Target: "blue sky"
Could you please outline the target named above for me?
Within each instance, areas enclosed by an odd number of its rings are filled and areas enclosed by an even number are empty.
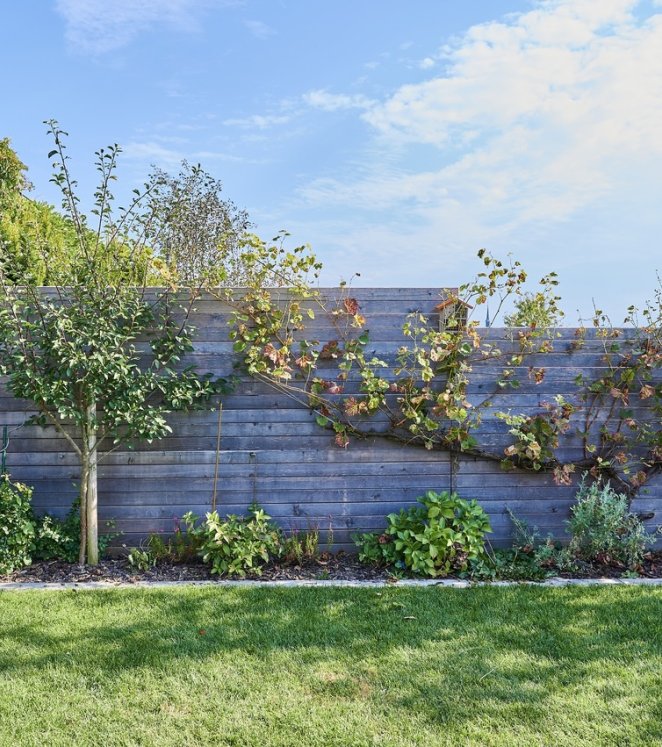
[[[145,178],[152,163],[174,172],[182,158],[199,163],[224,182],[225,195],[249,211],[259,233],[267,238],[286,228],[296,243],[310,243],[325,264],[325,285],[360,272],[356,285],[443,287],[467,281],[478,269],[475,253],[481,247],[520,259],[535,277],[556,269],[569,325],[591,312],[592,298],[619,323],[627,306],[652,296],[662,260],[662,0],[563,0],[544,2],[509,0],[35,0],[3,4],[1,63],[4,73],[0,136],[8,136],[29,168],[36,196],[56,202],[49,184],[48,142],[42,120],[55,116],[70,134],[70,156],[82,190],[91,193],[94,184],[93,151],[113,141],[122,144],[119,197]]]

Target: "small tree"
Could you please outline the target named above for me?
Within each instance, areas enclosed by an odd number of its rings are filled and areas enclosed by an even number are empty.
[[[203,280],[210,285],[238,286],[246,284],[246,267],[242,261],[242,248],[244,235],[250,224],[247,213],[237,208],[234,203],[221,197],[222,183],[204,171],[200,165],[191,165],[183,160],[179,175],[173,176],[160,169],[154,169],[149,177],[148,186],[150,207],[161,227],[152,244],[153,250],[164,262],[171,274],[184,282],[195,283]]]
[[[211,381],[211,375],[199,376],[192,367],[177,370],[181,359],[191,348],[193,329],[187,319],[200,288],[190,287],[185,294],[175,294],[176,288],[147,289],[147,283],[157,272],[150,248],[162,229],[157,212],[149,205],[156,183],[135,191],[132,203],[115,219],[111,207],[113,199],[110,189],[120,148],[116,146],[97,152],[97,167],[102,177],[94,199],[94,226],[90,226],[79,205],[67,161],[63,132],[54,120],[47,125],[56,145],[48,157],[55,157],[53,182],[61,188],[65,213],[79,245],[71,261],[58,269],[56,287],[49,289],[16,285],[0,267],[0,373],[8,375],[8,388],[17,397],[32,400],[38,412],[32,423],[54,426],[79,457],[81,529],[79,562],[98,563],[97,477],[98,463],[111,452],[134,441],[159,439],[171,431],[166,419],[168,412],[206,405],[213,394],[227,390],[226,380]]]

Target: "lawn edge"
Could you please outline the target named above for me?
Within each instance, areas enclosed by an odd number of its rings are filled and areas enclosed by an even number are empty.
[[[167,581],[105,582],[8,582],[0,583],[0,591],[21,591],[42,590],[46,591],[69,590],[93,590],[198,587],[266,588],[300,588],[305,587],[328,588],[407,588],[436,587],[462,589],[486,586],[493,587],[533,586],[546,588],[598,586],[662,586],[662,578],[618,578],[571,579],[555,577],[541,581],[481,581],[477,582],[455,579],[405,579],[397,581],[307,580],[237,580]]]

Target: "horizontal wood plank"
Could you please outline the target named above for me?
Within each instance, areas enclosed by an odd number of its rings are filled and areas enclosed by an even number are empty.
[[[508,510],[561,538],[581,475],[575,473],[572,486],[557,486],[549,473],[502,472],[498,458],[513,440],[509,426],[497,417],[497,412],[536,416],[559,393],[578,408],[556,454],[563,462],[582,458],[581,430],[587,409],[577,381],[601,378],[622,361],[634,331],[622,329],[607,337],[598,330],[558,329],[525,341],[526,330],[492,328],[478,330],[492,355],[473,364],[467,398],[473,406],[481,406],[483,422],[476,433],[480,445],[494,453],[494,461],[458,455],[395,443],[374,435],[364,441],[355,439],[347,450],[335,447],[332,432],[319,427],[309,408],[271,386],[240,375],[236,391],[224,397],[217,497],[221,511],[242,513],[255,498],[284,528],[318,526],[323,539],[343,549],[353,549],[351,533],[383,529],[386,514],[414,504],[425,490],[457,490],[462,497],[478,499],[491,516],[494,546],[509,542],[513,530]],[[171,414],[172,435],[151,444],[139,443],[111,454],[100,466],[100,511],[103,520],[113,519],[123,534],[113,544],[141,543],[150,532],[172,532],[174,517],[190,509],[201,514],[210,508],[216,460],[217,412]],[[12,398],[5,378],[0,379],[0,425],[11,429],[7,461],[14,477],[34,486],[34,502],[37,509],[63,516],[76,496],[78,458],[54,429],[22,425],[34,409],[30,403]],[[442,288],[353,288],[345,293],[358,301],[368,333],[367,355],[381,357],[388,365],[379,375],[394,378],[398,347],[411,341],[401,331],[407,313],[422,313],[433,326],[437,319],[432,309],[443,295]],[[193,351],[184,362],[222,377],[238,372],[228,322],[241,301],[241,291],[234,291],[228,304],[225,290],[198,298],[191,321],[197,328]],[[360,335],[363,331],[349,327],[346,316],[329,314],[339,297],[337,288],[319,290],[326,312],[317,301],[306,301],[303,308],[314,308],[316,318],[294,333],[296,339],[327,341]],[[633,503],[633,509],[658,518],[647,519],[649,527],[662,521],[662,476],[657,475]],[[639,400],[634,386],[627,406],[633,418],[650,418],[650,401]],[[388,424],[384,417],[356,420],[363,427],[383,430]],[[343,395],[361,394],[358,372],[352,372]],[[499,387],[495,382],[507,367],[519,385]],[[320,362],[320,375],[331,377],[336,374],[336,362]],[[285,290],[275,289],[272,296],[282,308],[288,303]],[[137,342],[137,354],[148,356],[149,344],[144,340]],[[536,385],[533,369],[545,369],[541,381]],[[186,302],[185,292],[173,296],[174,303]],[[603,421],[599,418],[592,431],[596,439]],[[539,353],[541,344],[551,347],[551,352]],[[389,402],[397,406],[397,395],[389,395]],[[614,408],[616,419],[623,407]]]

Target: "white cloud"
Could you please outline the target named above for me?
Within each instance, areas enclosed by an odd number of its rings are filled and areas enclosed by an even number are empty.
[[[662,14],[638,23],[634,15],[635,0],[567,0],[541,3],[532,11],[471,28],[452,48],[444,51],[446,74],[421,83],[403,86],[380,104],[353,96],[315,92],[306,95],[307,103],[331,110],[353,106],[365,109],[361,115],[377,135],[377,153],[406,153],[409,147],[428,147],[431,163],[443,159],[443,166],[414,172],[394,170],[392,157],[386,169],[379,154],[368,176],[350,181],[346,178],[316,180],[302,191],[310,203],[329,200],[355,206],[411,209],[435,224],[443,208],[463,204],[463,213],[473,215],[472,222],[500,229],[535,221],[564,220],[592,202],[634,180],[639,166],[662,156]]]
[[[421,69],[425,70],[433,68],[436,64],[434,59],[431,57],[426,57],[420,61],[418,65]]]
[[[256,159],[239,156],[220,151],[203,150],[193,152],[189,158],[200,162],[204,165],[208,160],[216,160],[230,163],[251,164],[257,164],[262,165],[269,162],[265,159]]]
[[[139,33],[159,25],[166,25],[185,32],[193,32],[199,29],[198,15],[211,4],[211,0],[56,0],[56,8],[65,19],[67,41],[78,51],[88,54],[103,54],[122,47],[134,39]],[[222,5],[231,4],[226,0],[221,0]]]
[[[153,140],[144,142],[132,141],[123,147],[123,155],[130,159],[137,161],[142,161],[168,168],[178,167],[185,160],[204,163],[214,160],[219,161],[237,163],[264,163],[264,161],[246,159],[240,156],[226,153],[222,151],[200,150],[185,147],[183,139],[174,137],[170,138],[157,136]],[[170,143],[181,147],[177,149],[168,147],[160,143]]]
[[[169,166],[178,165],[185,157],[183,152],[165,146],[155,141],[139,142],[134,141],[126,144],[122,149],[125,156],[131,159],[142,160],[161,165]]]
[[[240,118],[232,118],[224,120],[223,124],[227,126],[234,126],[249,129],[255,129],[264,130],[279,125],[288,123],[291,119],[291,116],[287,114],[256,115],[258,114]]]
[[[345,109],[368,109],[376,102],[362,95],[358,94],[351,95],[345,94],[336,94],[330,93],[322,89],[318,89],[304,94],[303,99],[306,104],[314,108],[318,108],[327,111],[335,111]]]
[[[358,116],[369,125],[372,138],[363,163],[309,182],[299,193],[313,218],[301,231],[320,246],[330,246],[337,257],[361,256],[362,280],[377,285],[396,275],[402,284],[421,282],[421,268],[426,267],[426,276],[447,278],[450,269],[481,246],[519,253],[524,261],[546,270],[578,263],[577,245],[590,246],[616,273],[623,262],[623,227],[647,226],[649,232],[636,249],[641,266],[655,267],[660,247],[653,245],[662,229],[662,217],[652,208],[662,197],[658,175],[662,167],[662,17],[634,0],[557,0],[538,3],[532,10],[470,28],[463,36],[429,56],[442,62],[444,73],[422,82],[401,86],[385,99],[365,106]],[[321,210],[334,208],[338,223],[328,238],[315,229]],[[329,104],[349,105],[352,96],[321,93],[319,107],[330,95]],[[571,225],[579,231],[571,248],[564,227]],[[554,238],[564,235],[566,244],[552,249]],[[554,256],[540,256],[542,245]]]
[[[244,24],[252,35],[259,39],[266,39],[276,34],[275,30],[263,22],[256,20],[245,20]]]

